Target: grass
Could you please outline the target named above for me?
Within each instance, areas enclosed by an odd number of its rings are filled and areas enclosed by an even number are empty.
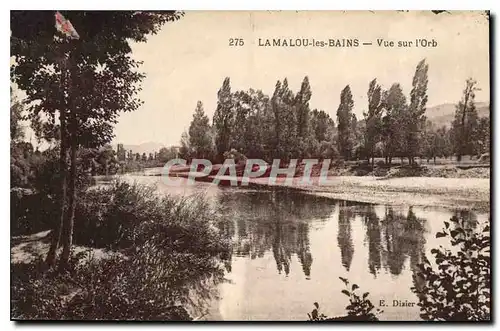
[[[69,273],[61,274],[45,267],[43,260],[47,246],[42,235],[16,237],[16,244],[11,250],[11,256],[18,256],[11,262],[12,294],[12,319],[128,320],[191,320],[190,312],[200,310],[206,301],[216,295],[216,285],[222,282],[230,248],[229,243],[216,226],[223,218],[199,195],[186,200],[152,194],[152,188],[120,182],[111,185],[87,191],[79,198],[75,223],[75,250],[72,256],[72,267]],[[106,249],[106,254],[96,257],[97,248]]]

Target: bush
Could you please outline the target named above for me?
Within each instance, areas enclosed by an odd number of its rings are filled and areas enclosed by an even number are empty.
[[[456,248],[452,251],[441,247],[430,250],[435,258],[435,267],[430,263],[428,259],[424,257],[424,263],[419,265],[419,271],[414,277],[415,286],[411,288],[419,297],[419,304],[422,319],[436,321],[473,321],[490,320],[490,269],[491,265],[490,258],[490,238],[488,225],[482,229],[476,230],[464,219],[453,216],[450,222],[446,222],[443,231],[436,234],[437,238],[444,237],[449,238],[451,245]]]
[[[61,209],[61,180],[59,170],[59,153],[57,148],[47,150],[42,153],[34,154],[29,159],[29,168],[30,168],[28,180],[29,184],[24,190],[17,187],[11,188],[11,227],[14,235],[25,234],[30,234],[44,230],[53,229],[57,222],[59,222]],[[92,184],[92,178],[84,169],[82,160],[80,160],[80,164],[77,170],[76,187],[79,196]]]
[[[153,186],[149,187],[121,182],[114,182],[109,185],[97,188],[93,188],[80,195],[75,211],[74,240],[75,244],[101,248],[117,249],[129,247],[133,244],[133,231],[140,223],[149,220],[152,213],[156,213],[159,206],[154,203],[156,198]]]
[[[235,149],[231,149],[230,151],[227,151],[223,153],[224,160],[225,159],[234,159],[234,160],[236,164],[241,163],[243,163],[247,161],[247,157],[243,154],[239,152]]]
[[[223,221],[201,196],[185,199],[177,199],[155,195],[150,187],[117,182],[110,187],[87,191],[78,205],[78,216],[75,221],[75,242],[96,247],[107,247],[115,250],[111,257],[98,259],[91,256],[91,251],[73,258],[71,272],[65,276],[41,269],[42,264],[12,266],[12,314],[14,318],[25,319],[117,319],[158,320],[191,320],[186,307],[199,311],[204,301],[215,295],[216,285],[222,281],[230,250],[229,242],[214,224]]]
[[[204,251],[208,249],[221,250],[222,246],[212,247],[209,240],[218,234],[213,222],[222,217],[217,211],[210,207],[206,199],[198,195],[185,198],[176,198],[155,194],[155,187],[117,181],[109,186],[89,190],[80,196],[76,211],[74,237],[76,244],[99,248],[120,249],[126,249],[143,243],[145,238],[149,240],[161,235],[166,244],[173,244],[176,248],[196,251],[202,247]],[[225,242],[224,238],[217,238]]]
[[[46,230],[52,229],[55,221],[60,212],[60,206],[50,197],[43,194],[37,193],[30,189],[12,188],[10,196],[10,203],[11,231],[12,235],[21,235],[30,234]]]
[[[315,308],[310,314],[308,312],[309,321],[378,321],[378,315],[383,312],[379,309],[376,309],[368,298],[369,294],[367,291],[361,296],[359,296],[356,291],[359,287],[356,283],[349,287],[349,282],[346,278],[339,277],[341,281],[345,284],[346,288],[340,292],[349,297],[349,305],[346,306],[347,315],[338,317],[329,317],[319,312],[319,304],[314,302]]]
[[[179,296],[187,291],[186,287],[175,283],[171,273],[159,279],[151,279],[165,269],[162,263],[161,266],[138,260],[136,256],[127,258],[115,256],[109,259],[103,259],[99,260],[91,259],[79,264],[73,264],[71,275],[54,273],[43,269],[42,259],[32,264],[17,264],[12,267],[12,302],[11,311],[13,319],[28,320],[33,319],[54,320],[191,320],[191,316],[180,302],[187,302],[186,298]]]

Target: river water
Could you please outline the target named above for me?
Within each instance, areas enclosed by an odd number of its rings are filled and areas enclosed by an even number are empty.
[[[213,204],[223,208],[223,212],[231,221],[225,233],[231,238],[233,243],[231,267],[226,276],[230,281],[219,286],[219,299],[207,303],[207,311],[203,320],[306,320],[314,302],[319,302],[322,312],[329,316],[344,315],[348,299],[341,291],[345,286],[338,277],[344,277],[359,285],[361,293],[369,292],[369,298],[377,308],[384,299],[385,305],[380,320],[419,320],[419,314],[416,295],[409,290],[413,285],[413,275],[424,254],[431,258],[430,250],[441,245],[447,246],[447,239],[436,239],[435,234],[443,228],[443,222],[458,214],[474,223],[487,221],[488,215],[465,211],[426,207],[379,205],[350,201],[334,200],[297,192],[255,190],[221,187],[200,183],[193,186],[170,187],[162,183],[160,177],[130,176],[132,180],[148,184],[156,184],[159,192],[182,196],[199,193],[211,200]],[[393,300],[414,303],[413,307],[393,306]]]

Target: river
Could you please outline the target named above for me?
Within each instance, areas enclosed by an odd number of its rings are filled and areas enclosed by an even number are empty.
[[[232,221],[225,231],[233,243],[231,267],[226,276],[230,281],[219,286],[219,299],[207,304],[208,308],[203,320],[306,320],[314,302],[318,302],[323,313],[330,316],[344,315],[348,299],[341,291],[345,286],[338,277],[343,277],[359,285],[361,293],[370,292],[369,297],[377,308],[383,299],[388,307],[379,307],[384,311],[380,316],[380,320],[419,320],[419,312],[416,295],[409,289],[413,286],[412,277],[424,254],[431,258],[430,250],[440,245],[447,246],[447,240],[442,238],[436,239],[434,234],[442,229],[444,222],[457,213],[474,223],[487,221],[489,215],[463,210],[451,210],[433,207],[394,206],[328,199],[298,192],[255,190],[213,186],[202,182],[192,186],[171,187],[162,183],[160,177],[142,176],[126,176],[129,180],[156,185],[159,192],[182,196],[200,192],[215,205],[223,208],[223,213]],[[415,303],[413,307],[392,306],[394,300]]]

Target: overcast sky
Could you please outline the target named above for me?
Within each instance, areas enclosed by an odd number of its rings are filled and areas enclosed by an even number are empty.
[[[375,77],[386,89],[394,82],[400,82],[405,93],[409,95],[413,73],[418,62],[425,57],[429,65],[428,106],[446,103],[455,103],[459,100],[467,77],[474,77],[482,90],[476,94],[476,101],[489,101],[489,61],[488,22],[481,13],[455,13],[451,14],[376,12],[189,12],[179,21],[165,25],[160,33],[149,38],[147,43],[133,45],[133,57],[144,62],[142,69],[146,75],[140,95],[145,104],[135,112],[122,115],[115,129],[115,143],[136,144],[153,141],[167,145],[178,144],[182,132],[189,127],[197,101],[201,100],[208,116],[212,119],[217,100],[217,92],[226,76],[230,77],[232,90],[260,89],[272,96],[276,81],[287,77],[291,88],[297,92],[305,75],[309,76],[312,92],[310,107],[324,110],[334,118],[338,105],[340,92],[345,85],[350,84],[354,96],[356,113],[359,118],[366,107],[366,94],[369,81]],[[313,38],[320,40],[350,38],[358,38],[360,42],[372,42],[373,46],[360,46],[356,48],[296,48],[258,47],[258,38]],[[385,48],[377,46],[377,37],[395,41],[421,38],[434,39],[439,45],[434,48]],[[246,44],[242,47],[229,47],[229,38],[242,38]]]

